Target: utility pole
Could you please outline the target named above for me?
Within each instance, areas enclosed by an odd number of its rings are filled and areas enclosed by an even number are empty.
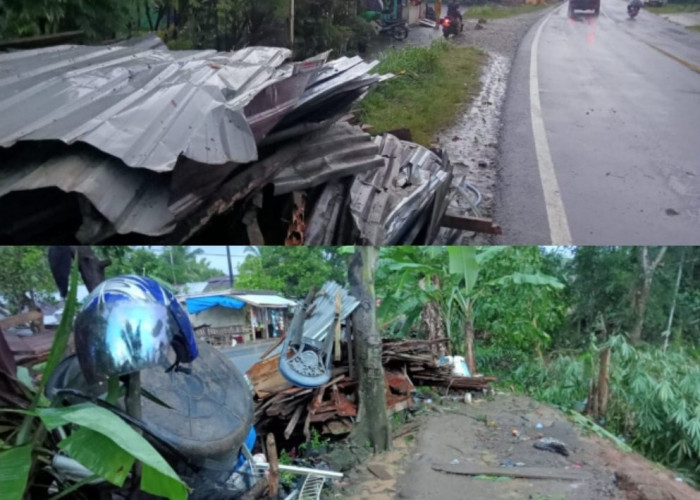
[[[294,37],[295,15],[295,0],[290,0],[290,24],[289,28],[290,48],[293,52],[294,48]]]
[[[171,271],[173,279],[173,285],[177,284],[176,281],[174,263],[172,250],[172,246],[169,246],[169,251],[171,267]]]
[[[226,246],[227,259],[229,274],[230,287],[233,288],[233,276],[231,259],[230,248],[229,246]]]

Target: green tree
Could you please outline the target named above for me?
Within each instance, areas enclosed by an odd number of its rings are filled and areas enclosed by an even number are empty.
[[[6,306],[12,314],[19,313],[23,307],[36,307],[36,302],[41,299],[46,300],[57,290],[49,268],[46,254],[48,248],[40,246],[0,246],[0,294],[3,298]]]
[[[174,285],[197,281],[205,281],[210,278],[223,274],[219,270],[212,268],[210,262],[202,257],[203,249],[193,249],[187,246],[164,246],[159,254],[148,248],[140,247],[95,247],[96,251],[102,255],[111,259],[112,265],[107,268],[107,278],[125,274],[134,274],[148,276]]]
[[[234,286],[236,289],[267,290],[279,292],[292,297],[304,297],[312,286],[321,287],[327,280],[334,280],[340,283],[345,283],[346,277],[346,266],[344,257],[340,255],[337,248],[296,246],[284,247],[265,247],[259,247],[259,255],[248,255],[244,261],[239,267]]]

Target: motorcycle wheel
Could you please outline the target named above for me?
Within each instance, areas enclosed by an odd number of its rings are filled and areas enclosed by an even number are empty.
[[[395,27],[392,31],[392,35],[395,40],[401,41],[407,38],[408,34],[408,29],[404,26],[398,26],[400,27]]]

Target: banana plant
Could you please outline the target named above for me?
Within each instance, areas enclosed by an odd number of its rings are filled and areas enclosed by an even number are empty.
[[[22,385],[22,393],[14,396],[25,403],[17,408],[0,408],[0,420],[11,424],[0,427],[0,488],[3,500],[20,500],[28,495],[40,467],[50,462],[58,451],[52,449],[46,433],[59,427],[72,431],[58,443],[58,448],[94,474],[80,482],[63,484],[63,489],[51,498],[57,500],[98,479],[102,479],[120,488],[124,485],[131,470],[138,461],[142,465],[140,488],[144,492],[174,500],[187,500],[188,488],[154,447],[118,416],[106,409],[90,403],[62,408],[54,408],[44,395],[46,383],[62,358],[67,346],[77,305],[78,268],[76,264],[72,271],[69,291],[64,312],[38,386],[34,387],[25,370],[19,370],[16,378]]]

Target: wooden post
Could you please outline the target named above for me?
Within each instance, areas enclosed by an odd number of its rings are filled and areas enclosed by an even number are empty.
[[[336,314],[335,337],[335,353],[334,358],[337,363],[341,360],[341,325],[342,305],[341,294],[339,290],[336,294],[336,299],[335,310]]]
[[[279,465],[276,444],[274,434],[270,433],[267,436],[267,458],[270,465],[269,474],[269,498],[276,498],[278,494],[279,480]]]

